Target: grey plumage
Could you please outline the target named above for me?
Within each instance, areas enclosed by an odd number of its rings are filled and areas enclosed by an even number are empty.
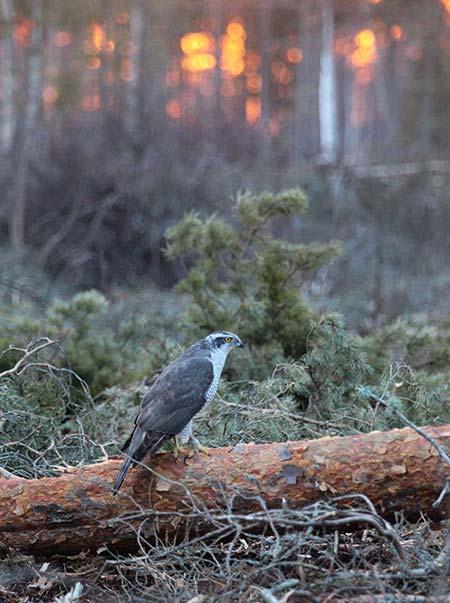
[[[242,342],[236,335],[226,332],[214,333],[192,345],[174,361],[167,366],[144,396],[139,413],[135,421],[135,428],[121,450],[127,455],[114,484],[115,492],[119,489],[129,468],[146,455],[156,453],[166,441],[182,432],[192,419],[203,407],[215,393],[222,369],[228,352],[234,346],[242,347]]]

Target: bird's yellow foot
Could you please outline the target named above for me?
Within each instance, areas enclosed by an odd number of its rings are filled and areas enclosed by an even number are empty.
[[[189,456],[190,452],[184,448],[182,444],[177,436],[175,436],[174,440],[174,444],[172,453],[175,461],[178,462],[182,462],[186,456]]]
[[[193,436],[191,436],[190,440],[192,451],[191,456],[196,453],[202,453],[209,454],[210,450],[209,448],[202,445],[198,440],[198,439]]]

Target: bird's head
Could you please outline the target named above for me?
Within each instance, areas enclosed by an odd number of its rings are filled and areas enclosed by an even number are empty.
[[[209,347],[215,350],[225,351],[225,350],[229,351],[235,347],[243,348],[244,345],[240,338],[235,334],[231,332],[225,331],[219,331],[209,334],[205,339],[205,341]]]

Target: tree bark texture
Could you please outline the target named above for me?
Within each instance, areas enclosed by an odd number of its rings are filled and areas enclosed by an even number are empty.
[[[233,512],[240,513],[254,510],[255,501],[250,494],[259,494],[270,508],[279,507],[283,503],[294,509],[321,499],[351,493],[362,493],[370,498],[380,513],[387,517],[400,510],[411,516],[432,511],[432,506],[450,473],[450,467],[442,460],[434,446],[410,428],[354,436],[328,437],[316,440],[267,444],[239,444],[234,447],[211,449],[209,454],[201,453],[177,462],[170,453],[159,454],[147,462],[153,471],[140,467],[130,470],[120,493],[113,497],[110,489],[122,460],[116,458],[81,468],[73,468],[58,477],[28,480],[19,478],[0,479],[0,541],[4,546],[29,551],[75,551],[104,545],[131,550],[136,546],[136,533],[146,512],[145,537],[171,538],[186,529],[186,518],[193,501],[204,509],[224,510],[226,500],[234,492]],[[443,447],[450,446],[450,424],[438,427],[428,427],[423,430]],[[190,524],[189,529],[200,531],[211,528],[206,517],[206,525]],[[438,512],[442,518],[449,509],[444,502]]]

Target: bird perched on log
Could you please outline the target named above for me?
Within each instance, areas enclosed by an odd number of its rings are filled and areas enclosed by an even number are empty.
[[[241,339],[230,331],[215,332],[196,342],[165,368],[145,395],[132,432],[122,449],[126,456],[114,484],[114,494],[118,491],[129,468],[148,454],[151,455],[157,452],[165,442],[174,437],[179,438],[182,444],[187,444],[190,439],[197,450],[204,449],[193,435],[193,417],[214,398],[228,353],[235,347],[244,347]]]

